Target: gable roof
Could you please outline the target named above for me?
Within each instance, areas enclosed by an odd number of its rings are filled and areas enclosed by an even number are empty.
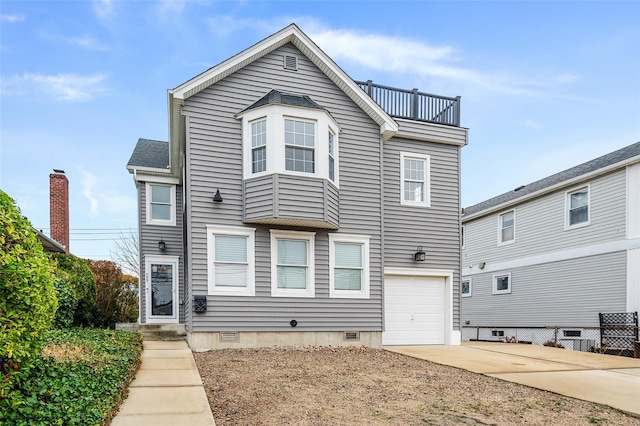
[[[181,114],[181,108],[185,100],[257,60],[285,45],[291,43],[317,67],[355,103],[380,126],[380,130],[383,140],[389,140],[398,130],[398,123],[380,106],[370,97],[327,55],[304,33],[294,23],[290,25],[239,53],[182,84],[168,91],[170,153],[171,171],[176,177],[180,177],[180,172],[178,167],[180,159],[180,148],[184,143],[184,118]]]
[[[144,170],[151,171],[150,169],[160,172],[168,173],[169,165],[170,167],[169,156],[169,143],[165,141],[152,140],[140,138],[127,164],[127,169],[131,171],[134,170]]]
[[[599,174],[605,173],[614,168],[622,167],[634,162],[640,161],[640,141],[631,145],[584,163],[505,193],[469,207],[464,208],[463,220],[489,213],[546,193],[563,186],[571,185],[578,180],[590,178]]]

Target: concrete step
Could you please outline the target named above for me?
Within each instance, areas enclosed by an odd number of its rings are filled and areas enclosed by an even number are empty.
[[[140,324],[138,330],[142,334],[145,341],[182,341],[186,340],[186,330],[184,324]]]

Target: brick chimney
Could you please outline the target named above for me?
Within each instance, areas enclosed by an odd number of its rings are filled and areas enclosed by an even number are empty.
[[[54,173],[50,174],[50,231],[51,237],[65,246],[67,255],[69,252],[69,207],[68,180],[63,170],[54,169]]]

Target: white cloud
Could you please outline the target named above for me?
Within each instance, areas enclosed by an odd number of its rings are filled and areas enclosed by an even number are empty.
[[[57,101],[77,102],[82,101],[88,101],[99,95],[107,92],[104,82],[106,79],[106,75],[102,74],[80,75],[76,74],[64,74],[50,75],[30,73],[23,74],[0,80],[0,94],[10,96],[27,96],[31,95],[39,98],[43,97]]]
[[[524,126],[532,129],[538,131],[542,129],[542,124],[533,120],[527,119],[522,122],[522,125],[524,125]]]
[[[57,42],[61,42],[71,44],[80,47],[84,49],[98,51],[107,51],[108,49],[105,45],[99,42],[89,35],[85,35],[73,37],[58,35],[43,32],[39,34],[44,39]]]
[[[25,16],[20,14],[3,14],[1,15],[0,16],[0,22],[6,22],[10,23],[21,22],[25,20]]]
[[[95,188],[98,181],[97,177],[91,173],[81,169],[80,170],[83,176],[81,183],[82,185],[82,193],[88,201],[90,206],[88,214],[91,217],[96,217],[100,215],[99,207],[99,203],[96,195]]]
[[[99,19],[104,20],[108,20],[115,15],[114,6],[112,0],[93,0],[93,8],[96,15]]]

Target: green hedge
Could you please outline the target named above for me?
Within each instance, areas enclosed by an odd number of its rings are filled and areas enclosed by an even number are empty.
[[[126,394],[128,385],[133,378],[139,366],[142,349],[142,339],[139,333],[128,333],[120,331],[84,328],[73,328],[61,330],[52,330],[46,335],[44,348],[29,376],[20,381],[17,391],[22,395],[21,403],[17,406],[9,408],[0,404],[0,425],[105,425],[109,423]]]
[[[54,278],[49,260],[45,254],[35,231],[28,220],[23,216],[11,198],[0,190],[0,371],[2,378],[0,382],[0,409],[7,405],[7,400],[16,405],[20,403],[19,396],[14,391],[14,385],[26,375],[35,357],[39,352],[43,335],[51,326],[57,307],[57,300],[54,287]]]
[[[73,324],[79,326],[90,326],[95,324],[96,302],[97,290],[96,281],[91,271],[84,260],[72,255],[68,255],[63,253],[49,253],[49,256],[56,265],[56,277],[65,281],[75,296],[76,304],[73,319]]]

